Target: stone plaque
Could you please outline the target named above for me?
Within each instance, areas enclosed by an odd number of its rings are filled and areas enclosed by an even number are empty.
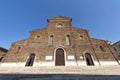
[[[74,60],[74,56],[67,56],[68,59],[73,60]]]
[[[45,59],[48,60],[52,60],[52,56],[46,56]]]

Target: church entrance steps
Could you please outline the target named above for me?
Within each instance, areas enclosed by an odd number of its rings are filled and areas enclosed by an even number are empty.
[[[67,66],[53,66],[49,67],[43,66],[45,67],[41,66],[43,67],[0,67],[0,80],[119,80],[120,78],[120,66],[78,66],[80,67],[72,66],[74,67],[70,66],[71,67]]]
[[[120,66],[77,66],[79,67],[75,66],[48,66],[50,67],[44,66],[40,66],[42,67],[0,67],[0,73],[2,74],[11,73],[9,74],[13,73],[28,74],[88,74],[92,75],[90,74],[95,75],[120,75]]]
[[[3,74],[1,75],[0,76],[0,80],[119,80],[120,78],[120,76],[116,75],[87,75],[73,74]]]

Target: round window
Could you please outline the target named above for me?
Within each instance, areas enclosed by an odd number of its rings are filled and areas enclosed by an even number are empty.
[[[63,26],[60,22],[58,25],[57,23],[57,28],[62,28]]]

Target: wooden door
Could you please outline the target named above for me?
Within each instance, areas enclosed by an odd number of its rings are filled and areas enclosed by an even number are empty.
[[[31,54],[28,60],[27,61],[26,65],[24,66],[33,66],[34,58],[35,58],[35,54]]]
[[[90,54],[88,53],[86,53],[85,56],[87,65],[89,66],[94,65],[94,63]]]
[[[56,50],[56,54],[55,65],[57,66],[61,66],[65,65],[65,60],[64,53],[63,49],[60,48]]]

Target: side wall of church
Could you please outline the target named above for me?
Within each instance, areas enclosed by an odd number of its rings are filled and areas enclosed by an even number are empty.
[[[109,64],[118,64],[118,62],[116,61],[118,61],[115,56],[111,49],[110,45],[104,40],[93,39],[91,40],[92,42],[92,46],[93,44],[94,51],[98,60],[100,64],[100,65]]]

